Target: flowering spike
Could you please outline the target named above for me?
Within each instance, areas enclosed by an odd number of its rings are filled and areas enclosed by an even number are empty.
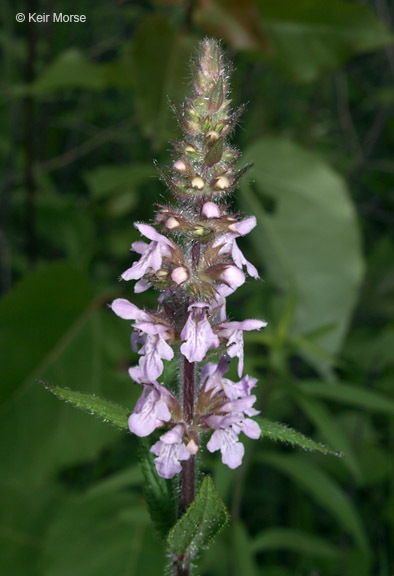
[[[125,299],[117,299],[112,304],[113,311],[122,318],[133,322],[132,349],[140,355],[139,364],[129,369],[130,377],[144,389],[129,419],[129,429],[138,436],[148,436],[158,428],[166,429],[151,449],[159,475],[169,479],[181,471],[189,470],[199,453],[201,431],[213,431],[207,446],[209,451],[221,450],[223,462],[233,469],[241,464],[245,449],[239,439],[241,433],[251,438],[259,438],[260,430],[252,418],[259,412],[253,408],[257,398],[250,393],[258,381],[243,374],[244,357],[242,332],[262,329],[266,324],[259,320],[230,321],[226,314],[226,298],[245,282],[246,273],[257,279],[258,271],[244,256],[236,240],[250,232],[256,224],[255,216],[244,218],[231,212],[223,197],[231,192],[250,165],[238,170],[234,167],[239,153],[230,146],[227,137],[233,129],[243,108],[232,113],[228,96],[228,68],[225,64],[219,42],[207,38],[200,43],[199,57],[194,61],[192,96],[181,106],[171,105],[183,134],[182,140],[172,142],[173,162],[171,167],[157,167],[163,180],[176,199],[176,206],[158,206],[155,223],[151,225],[139,223],[134,226],[147,239],[134,242],[131,248],[138,258],[122,276],[124,280],[137,280],[134,290],[139,293],[152,287],[161,292],[156,310],[141,310]],[[174,347],[180,351],[182,362],[180,371],[183,380],[177,395],[158,382],[164,370],[164,362],[174,359]],[[238,360],[239,383],[224,377],[232,358]],[[184,489],[184,505],[190,502],[192,491],[187,485]],[[221,356],[217,365],[206,361],[212,353]]]

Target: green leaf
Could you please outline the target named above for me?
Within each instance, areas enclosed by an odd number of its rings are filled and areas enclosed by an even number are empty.
[[[138,497],[129,492],[107,494],[104,498],[99,494],[89,494],[70,499],[59,509],[48,534],[44,554],[45,576],[109,576],[136,576],[140,574],[152,576],[163,573],[163,555],[160,546],[154,541],[149,528],[149,518]]]
[[[296,298],[295,312],[292,327],[292,334],[302,335],[332,325],[333,329],[315,338],[315,343],[332,355],[340,350],[360,288],[364,267],[356,215],[343,179],[315,153],[304,149],[285,139],[273,138],[259,140],[245,153],[246,160],[255,162],[253,173],[254,185],[245,181],[242,186],[243,196],[252,212],[258,217],[259,225],[253,236],[256,242],[257,249],[272,281],[280,292],[294,294]],[[268,214],[263,207],[263,200],[268,195],[274,202],[273,212]],[[309,355],[323,370],[328,362],[310,351]],[[307,358],[309,352],[303,351]]]
[[[259,0],[261,16],[261,29],[271,49],[262,54],[278,63],[280,67],[292,77],[302,81],[313,81],[323,72],[337,68],[354,55],[381,48],[392,42],[392,35],[369,7],[340,0],[296,0]]]
[[[324,383],[317,381],[312,382],[308,381],[300,384],[299,388],[303,393],[316,398],[320,398],[363,409],[369,412],[381,412],[389,414],[394,414],[394,402],[382,394],[356,386],[344,384]]]
[[[106,87],[105,76],[99,64],[89,61],[86,57],[79,49],[72,48],[62,52],[39,77],[32,86],[33,93],[36,95],[42,95],[66,88],[78,88],[90,90],[102,90]]]
[[[340,553],[337,547],[327,542],[323,539],[312,534],[307,533],[297,529],[287,528],[272,528],[257,534],[251,543],[251,550],[255,553],[276,550],[286,550],[294,552],[298,554],[306,555],[314,557],[338,558]]]
[[[144,438],[139,441],[140,451],[140,460],[142,472],[144,479],[144,493],[152,521],[159,535],[165,540],[171,528],[175,525],[177,517],[177,498],[173,483],[160,477],[157,473],[154,463],[154,458],[150,451],[150,447]]]
[[[97,417],[104,422],[123,430],[128,430],[128,418],[130,414],[130,409],[124,407],[102,398],[98,397],[93,394],[89,394],[62,388],[51,385],[45,382],[41,382],[47,390],[51,392],[56,396],[77,408]]]
[[[168,536],[167,542],[170,550],[179,556],[181,555],[186,558],[195,557],[203,549],[209,546],[212,541],[228,521],[228,513],[215,488],[211,478],[207,475],[202,482],[200,490],[195,499],[184,514],[171,530]]]
[[[341,456],[341,454],[320,443],[315,442],[311,439],[279,422],[274,422],[264,418],[256,418],[261,430],[261,437],[274,441],[292,445],[303,449],[303,450],[320,452],[324,454],[330,454],[338,456]]]
[[[370,554],[369,544],[359,515],[353,504],[343,489],[329,476],[309,461],[302,457],[290,455],[282,455],[267,454],[257,456],[260,461],[273,467],[289,476],[311,497],[338,520],[342,528],[350,533],[360,548],[366,555]]]
[[[37,385],[33,376],[27,376],[18,384],[12,399],[3,406],[0,422],[0,458],[3,464],[2,476],[12,483],[23,477],[28,484],[38,485],[55,476],[60,468],[77,464],[87,459],[91,461],[98,452],[119,440],[120,433],[115,427],[102,425],[98,418],[87,418],[85,414],[66,405]],[[36,368],[34,376],[64,388],[71,384],[78,385],[82,392],[110,397],[118,404],[133,407],[140,392],[139,387],[129,383],[127,375],[119,372],[117,368],[124,360],[124,349],[120,344],[129,334],[129,327],[114,317],[100,300],[86,308],[61,337],[58,341],[47,343],[43,350],[40,368]],[[66,303],[71,300],[69,294],[78,288],[78,284],[70,285],[68,279],[61,275],[39,285],[41,298],[34,317],[30,307],[33,296],[27,293],[21,314],[29,323],[31,315],[35,318],[44,337],[49,327],[58,322],[62,323],[62,315],[67,313]],[[25,342],[24,335],[31,329],[22,322],[15,334],[15,341],[23,343],[18,346],[20,364],[25,360],[20,351]],[[36,334],[32,343],[26,343],[26,355],[36,346],[45,343]],[[39,314],[43,301],[49,304]],[[12,452],[8,447],[12,433]],[[103,310],[93,310],[98,306],[104,306]],[[45,313],[45,324],[41,321]],[[53,297],[49,289],[54,291]]]
[[[341,461],[351,472],[358,482],[362,482],[362,475],[360,466],[350,440],[338,421],[326,406],[322,403],[310,398],[306,398],[298,394],[295,394],[295,400],[311,422],[314,424],[321,433],[326,441],[337,450],[343,453],[344,457]]]
[[[0,347],[2,351],[2,383],[0,393],[0,404],[17,396],[22,392],[24,385],[23,381],[27,378],[33,379],[43,365],[48,354],[54,352],[64,336],[92,301],[92,292],[86,277],[67,263],[54,263],[38,268],[24,278],[13,290],[0,300]]]

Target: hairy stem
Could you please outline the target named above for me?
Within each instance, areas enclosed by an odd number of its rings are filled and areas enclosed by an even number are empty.
[[[185,422],[188,424],[192,423],[194,416],[195,371],[195,363],[191,363],[184,357],[183,368],[183,411]],[[195,492],[195,458],[193,454],[188,460],[183,462],[181,478],[181,491],[180,514],[183,514],[194,500]],[[175,569],[175,576],[190,576],[190,560],[180,555],[176,560]]]

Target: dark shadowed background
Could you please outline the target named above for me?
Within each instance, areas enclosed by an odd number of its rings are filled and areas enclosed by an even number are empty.
[[[159,541],[153,536],[142,494],[136,439],[58,401],[36,379],[82,391],[90,391],[133,407],[140,390],[127,376],[127,367],[136,360],[129,349],[129,326],[112,315],[105,305],[117,296],[130,297],[137,305],[155,305],[153,291],[134,296],[130,285],[117,279],[130,264],[129,246],[139,236],[131,223],[152,220],[155,203],[169,197],[151,162],[169,163],[168,141],[179,133],[167,100],[180,102],[190,90],[189,59],[205,34],[219,38],[233,63],[233,105],[248,104],[233,141],[255,165],[233,198],[235,207],[258,218],[258,227],[241,243],[247,257],[258,266],[262,281],[248,281],[229,301],[233,319],[262,318],[270,323],[263,332],[246,337],[246,371],[259,378],[258,403],[264,416],[281,421],[345,453],[344,458],[303,453],[263,441],[247,443],[247,456],[240,470],[230,471],[212,454],[203,456],[203,470],[210,472],[234,519],[199,563],[198,573],[207,576],[393,576],[390,564],[394,519],[393,447],[394,301],[394,159],[394,89],[393,4],[388,0],[196,0],[37,2],[3,0],[1,4],[0,213],[0,354],[1,358],[0,419],[0,573],[5,576],[155,576],[161,574],[164,559]],[[20,12],[86,14],[85,23],[18,23],[14,17]],[[167,367],[163,380],[175,379],[175,370]]]

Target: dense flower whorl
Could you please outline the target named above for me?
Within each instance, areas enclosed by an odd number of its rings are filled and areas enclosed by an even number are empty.
[[[124,281],[135,280],[134,292],[140,293],[152,287],[160,291],[157,310],[142,310],[126,299],[118,298],[111,305],[113,311],[121,318],[132,321],[131,347],[140,356],[139,364],[129,369],[130,377],[142,387],[142,393],[129,420],[130,431],[143,438],[158,429],[165,428],[159,439],[151,448],[159,475],[169,479],[182,470],[182,464],[198,453],[200,432],[211,430],[212,434],[206,448],[212,452],[220,450],[223,462],[233,469],[241,464],[245,449],[239,439],[241,433],[251,438],[259,438],[260,430],[253,418],[258,412],[254,407],[256,396],[251,393],[257,381],[243,374],[244,360],[243,332],[262,329],[267,324],[259,320],[230,321],[226,314],[226,298],[245,283],[247,275],[258,279],[258,271],[245,257],[236,241],[251,232],[256,225],[255,216],[243,217],[230,211],[227,198],[249,166],[240,170],[235,167],[240,154],[227,142],[242,110],[231,111],[228,95],[229,84],[228,71],[219,44],[208,39],[201,42],[199,57],[193,64],[193,94],[182,107],[173,107],[184,137],[173,144],[173,161],[171,166],[158,167],[162,178],[175,198],[174,205],[159,205],[154,224],[135,223],[135,228],[148,242],[141,239],[134,242],[130,248],[138,257],[121,277]],[[176,394],[157,381],[162,377],[165,362],[174,359],[174,350],[178,350],[197,377],[192,404],[192,415],[183,411],[184,393]],[[238,383],[224,377],[231,358],[238,358]],[[211,355],[219,356],[219,363],[209,362]],[[196,363],[204,363],[197,370]]]

